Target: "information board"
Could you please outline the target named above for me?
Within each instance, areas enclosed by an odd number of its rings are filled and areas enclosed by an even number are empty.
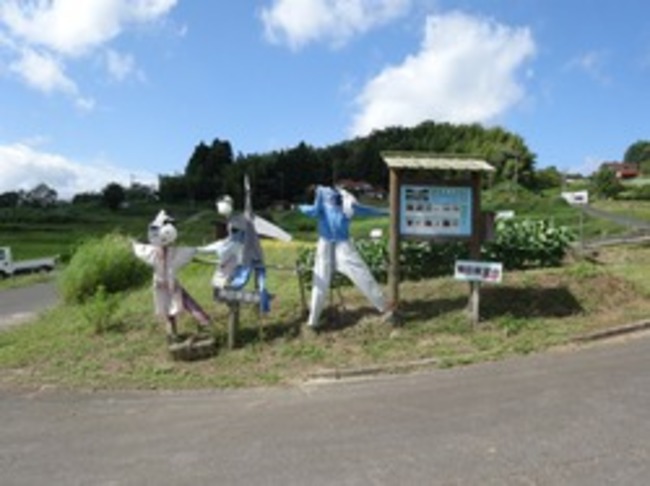
[[[469,237],[472,232],[472,191],[470,187],[411,185],[405,184],[400,187],[400,233],[407,236],[440,237],[438,236],[455,237]]]

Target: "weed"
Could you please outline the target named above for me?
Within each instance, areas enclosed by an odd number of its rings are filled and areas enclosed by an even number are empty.
[[[93,296],[88,298],[82,306],[81,311],[86,321],[89,325],[94,327],[95,333],[100,334],[109,331],[114,331],[123,330],[122,322],[115,318],[115,314],[119,304],[119,295],[109,295],[102,284],[100,286]]]
[[[604,269],[596,264],[591,262],[582,260],[571,266],[567,269],[567,273],[578,280],[586,280],[595,277],[604,273]]]
[[[504,331],[506,336],[512,336],[518,334],[528,325],[529,319],[526,318],[516,317],[511,314],[506,314],[496,321],[496,326]]]

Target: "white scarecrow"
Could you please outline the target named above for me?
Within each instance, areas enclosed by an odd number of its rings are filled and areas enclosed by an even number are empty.
[[[200,327],[206,328],[211,324],[209,316],[179,283],[176,276],[177,272],[191,261],[197,250],[191,247],[178,247],[172,246],[177,237],[177,231],[174,225],[174,220],[162,209],[148,227],[148,239],[151,244],[144,244],[133,241],[133,250],[136,256],[148,264],[153,268],[153,289],[155,312],[166,320],[166,330],[169,343],[179,341],[177,330],[177,317],[185,309],[197,319]]]
[[[212,284],[215,289],[226,289],[242,290],[252,276],[254,276],[256,289],[260,296],[260,310],[265,313],[269,312],[271,296],[268,292],[266,286],[266,269],[264,261],[264,255],[259,240],[260,234],[284,241],[290,241],[292,236],[273,224],[254,214],[252,207],[250,184],[247,175],[244,179],[245,197],[245,208],[243,213],[233,215],[233,199],[229,196],[225,196],[218,200],[216,204],[218,213],[226,218],[227,224],[228,236],[203,247],[198,248],[198,252],[215,253],[218,262],[212,280]]]
[[[354,216],[386,215],[387,211],[367,206],[360,205],[354,196],[342,188],[318,186],[315,193],[315,199],[313,205],[300,205],[298,209],[305,214],[318,220],[318,231],[319,237],[317,245],[313,270],[313,280],[310,309],[307,325],[313,329],[317,328],[333,273],[337,271],[348,277],[367,298],[379,312],[386,312],[386,306],[383,294],[375,279],[354,245],[350,240],[349,231],[350,220]]]

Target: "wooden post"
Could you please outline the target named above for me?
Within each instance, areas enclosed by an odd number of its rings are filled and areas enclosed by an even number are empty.
[[[400,229],[399,224],[400,202],[400,173],[395,169],[390,169],[390,221],[389,250],[390,262],[388,275],[389,295],[389,310],[395,315],[399,307],[399,289],[400,271],[399,267],[400,251]]]
[[[580,210],[580,221],[579,225],[580,237],[580,249],[581,257],[583,257],[585,253],[584,231],[584,211],[581,207]]]
[[[229,309],[228,326],[228,349],[232,350],[236,347],[237,339],[237,333],[239,326],[239,320],[240,302],[234,301],[227,304]]]
[[[306,296],[303,279],[303,275],[302,270],[298,262],[296,264],[295,272],[298,280],[300,295],[302,315],[305,319],[308,315],[309,311],[307,307]]]
[[[481,253],[481,237],[482,229],[480,196],[481,194],[481,172],[472,172],[471,178],[472,198],[472,228],[470,240],[470,259],[480,261]],[[470,282],[470,287],[469,312],[471,321],[474,328],[478,325],[480,318],[480,282]]]

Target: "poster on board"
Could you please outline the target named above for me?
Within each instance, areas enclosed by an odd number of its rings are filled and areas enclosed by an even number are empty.
[[[423,185],[411,185],[405,184],[400,187],[400,234],[407,236],[440,237],[470,237],[472,230],[472,191],[470,187],[429,186]]]

